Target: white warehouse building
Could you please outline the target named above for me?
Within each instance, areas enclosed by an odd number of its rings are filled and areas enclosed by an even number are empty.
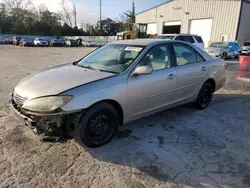
[[[250,39],[250,0],[170,0],[165,3],[144,11],[136,15],[136,23],[140,25],[147,25],[147,34],[165,34],[182,33],[197,34],[202,37],[206,46],[207,46],[209,42],[222,41],[237,41],[241,43]]]

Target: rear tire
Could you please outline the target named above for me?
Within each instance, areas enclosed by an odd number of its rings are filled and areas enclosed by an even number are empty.
[[[115,108],[111,105],[105,102],[94,105],[87,112],[83,114],[79,123],[75,131],[75,139],[80,141],[85,145],[93,148],[101,146],[109,142],[113,137],[116,131],[119,124],[119,116]]]
[[[212,100],[213,88],[212,84],[208,82],[207,82],[201,87],[203,88],[201,88],[196,101],[195,103],[197,108],[202,110],[203,109],[207,108],[211,101]]]

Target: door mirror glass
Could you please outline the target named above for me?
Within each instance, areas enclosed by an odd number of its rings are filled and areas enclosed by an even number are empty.
[[[133,73],[133,75],[145,75],[150,74],[154,71],[153,70],[150,66],[140,66],[138,67],[137,67]]]

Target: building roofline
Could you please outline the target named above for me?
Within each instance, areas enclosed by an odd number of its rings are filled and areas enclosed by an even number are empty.
[[[161,6],[171,2],[175,0],[167,0],[166,2],[162,3],[151,8],[145,10],[138,13],[135,14],[137,15],[141,14],[150,10]]]
[[[165,2],[155,6],[151,8],[145,10],[138,13],[135,14],[138,15],[153,9],[161,6],[171,2],[175,0],[169,0]],[[250,3],[250,0],[243,0],[243,2]]]

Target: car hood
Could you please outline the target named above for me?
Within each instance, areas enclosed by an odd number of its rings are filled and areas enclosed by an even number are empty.
[[[17,94],[22,97],[29,99],[45,96],[57,95],[60,93],[78,86],[92,82],[98,80],[116,75],[112,73],[101,72],[83,68],[70,64],[66,65],[61,65],[49,68],[37,73],[35,73],[27,77],[20,81],[20,83],[16,86],[14,90],[14,94]]]
[[[225,50],[225,48],[213,47],[209,47],[205,49],[207,52],[216,52]]]
[[[250,50],[250,46],[242,46],[242,49],[245,50]]]

